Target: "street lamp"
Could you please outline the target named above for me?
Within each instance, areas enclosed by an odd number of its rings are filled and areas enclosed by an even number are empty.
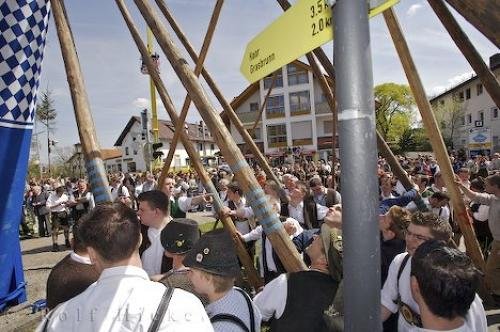
[[[82,148],[81,143],[76,143],[75,145],[74,143],[75,152],[78,156],[78,163],[79,175],[79,179],[83,178],[82,177],[82,171],[81,167],[82,161],[81,155],[82,157]]]

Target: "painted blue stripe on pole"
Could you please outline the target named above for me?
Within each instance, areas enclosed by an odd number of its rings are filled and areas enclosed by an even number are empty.
[[[94,158],[86,162],[87,175],[88,174],[94,196],[95,203],[100,203],[111,202],[111,194],[107,185],[107,181],[105,173],[104,165],[102,159]]]

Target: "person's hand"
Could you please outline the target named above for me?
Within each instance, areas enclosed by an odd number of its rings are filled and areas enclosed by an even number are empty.
[[[332,206],[334,207],[330,207],[324,219],[324,222],[329,226],[333,228],[341,229],[342,225],[342,208],[340,204],[336,205]]]
[[[207,203],[211,203],[213,200],[213,194],[211,193],[205,193],[203,196],[203,200]]]
[[[463,186],[461,179],[458,177],[459,176],[455,174],[454,178],[455,182],[456,185],[460,187]]]
[[[283,224],[285,230],[288,235],[290,236],[294,235],[297,230],[296,226],[292,223],[294,222],[286,221]]]
[[[229,207],[225,206],[223,206],[220,211],[220,213],[219,213],[221,217],[223,217],[230,216],[232,211]]]

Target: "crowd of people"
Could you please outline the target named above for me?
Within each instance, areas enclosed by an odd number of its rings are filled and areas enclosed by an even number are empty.
[[[63,229],[65,245],[72,248],[72,252],[52,269],[47,284],[47,302],[49,311],[38,331],[95,330],[113,330],[260,331],[264,325],[272,331],[341,331],[343,327],[341,165],[322,160],[317,162],[305,161],[274,166],[273,171],[280,183],[271,179],[256,165],[255,175],[270,205],[307,266],[307,271],[287,273],[273,246],[245,198],[245,194],[228,168],[209,169],[208,173],[224,207],[213,214],[217,218],[229,216],[235,224],[236,238],[220,227],[202,235],[196,221],[188,218],[187,212],[210,207],[214,194],[206,193],[196,173],[169,174],[160,189],[155,174],[111,174],[109,180],[113,204],[95,205],[86,180],[48,180],[40,183],[32,182],[26,192],[26,210],[35,215],[39,236],[52,236],[54,251],[58,249],[58,232]],[[500,307],[500,156],[496,154],[490,159],[480,156],[465,160],[450,156],[455,173],[455,180],[461,191],[487,264],[483,275],[459,248],[461,236],[439,166],[433,156],[397,157],[415,187],[407,190],[393,174],[387,162],[381,157],[378,162],[380,251],[381,255],[381,316],[385,331],[487,331],[486,316],[481,298],[477,294],[481,282],[485,282],[495,305]],[[246,272],[237,256],[233,243],[237,238],[244,243],[265,285],[260,289],[252,289],[242,274]],[[416,203],[423,198],[424,208]],[[74,237],[68,238],[70,226]]]

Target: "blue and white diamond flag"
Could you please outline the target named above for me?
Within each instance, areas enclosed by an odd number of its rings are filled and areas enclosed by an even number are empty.
[[[2,186],[0,192],[0,312],[10,305],[14,305],[26,301],[26,291],[23,273],[19,237],[19,226],[21,219],[22,207],[32,130],[35,114],[36,97],[38,88],[50,10],[49,0],[0,0],[0,170]]]

